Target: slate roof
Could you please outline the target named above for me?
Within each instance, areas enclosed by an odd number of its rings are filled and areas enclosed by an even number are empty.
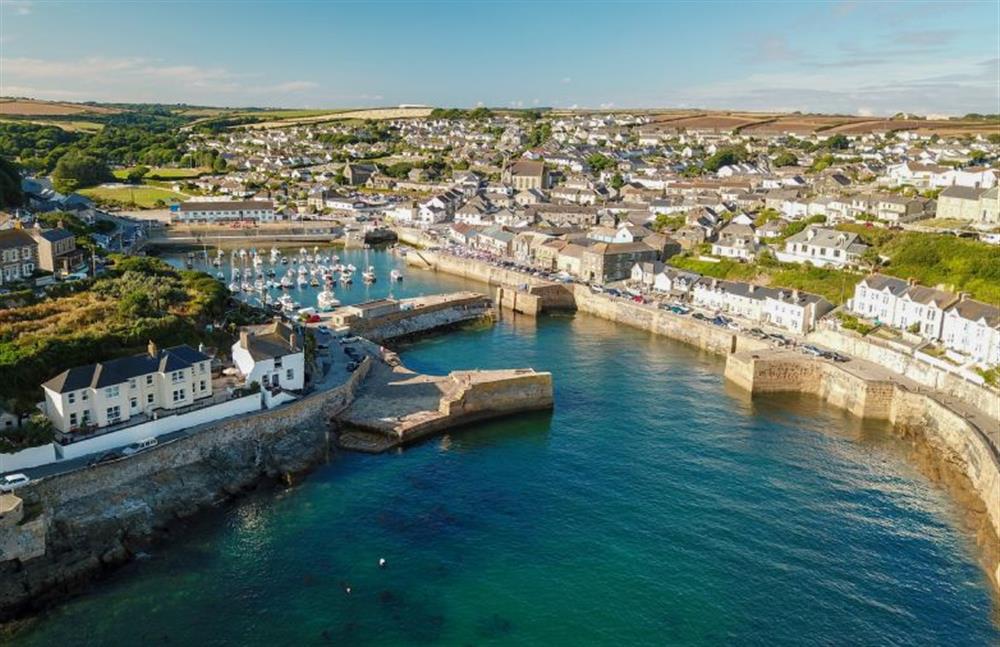
[[[275,321],[255,334],[248,335],[247,342],[247,349],[253,359],[257,361],[275,358],[302,352],[303,348],[301,339],[290,325],[282,321]]]
[[[194,363],[211,360],[208,356],[186,345],[180,345],[158,351],[155,357],[147,353],[114,359],[89,365],[68,369],[46,382],[42,386],[59,394],[87,388],[101,388],[125,383],[130,379],[157,372],[165,373],[190,368]]]

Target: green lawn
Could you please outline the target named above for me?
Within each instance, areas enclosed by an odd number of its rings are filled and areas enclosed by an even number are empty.
[[[698,260],[692,257],[675,257],[669,261],[674,266],[710,277],[733,281],[751,282],[776,288],[797,289],[822,296],[832,303],[839,304],[852,296],[855,285],[864,275],[831,269],[824,269],[800,265],[771,262],[765,265],[745,263],[729,260],[723,260],[717,263]]]
[[[146,175],[144,179],[163,180],[190,179],[211,172],[211,169],[205,167],[193,168],[152,167]],[[121,180],[127,179],[128,175],[133,169],[131,168],[117,169],[113,171],[114,176]]]
[[[133,187],[96,187],[78,190],[78,192],[99,202],[109,202],[119,204],[123,206],[147,209],[156,208],[158,199],[168,203],[172,200],[184,201],[188,196],[168,190],[150,186],[140,185]]]

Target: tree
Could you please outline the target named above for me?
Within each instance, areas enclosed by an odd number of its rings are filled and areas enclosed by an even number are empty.
[[[970,164],[975,165],[982,164],[986,160],[987,156],[987,152],[977,149],[975,149],[970,152],[969,159]]]
[[[587,162],[594,174],[598,174],[603,171],[614,167],[616,163],[614,159],[600,153],[593,153],[587,157]]]
[[[21,179],[19,171],[16,165],[12,162],[0,156],[0,207],[17,207],[23,205],[23,194],[21,188]]]
[[[214,172],[220,173],[225,171],[227,167],[227,163],[225,159],[221,156],[216,156],[212,163],[212,168]]]
[[[54,188],[63,193],[70,193],[80,188],[92,186],[114,178],[105,163],[96,157],[83,153],[73,152],[67,154],[60,158],[52,175]]]
[[[825,143],[827,148],[831,150],[840,150],[847,149],[850,143],[847,137],[842,134],[837,134],[825,141]]]
[[[746,160],[748,156],[746,149],[743,146],[722,148],[705,160],[704,169],[709,172],[716,172],[722,167],[740,163]]]
[[[144,178],[150,171],[149,167],[140,165],[130,170],[127,175],[127,181],[132,184],[140,184]]]
[[[625,183],[621,173],[616,172],[612,177],[610,181],[610,185],[613,189],[617,190],[621,188]]]
[[[788,151],[783,151],[774,158],[774,163],[776,167],[795,166],[798,162],[797,157],[792,153]]]

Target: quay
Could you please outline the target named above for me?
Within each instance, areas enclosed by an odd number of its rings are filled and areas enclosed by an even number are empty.
[[[552,373],[521,369],[454,371],[444,376],[432,376],[415,373],[401,364],[395,354],[386,351],[381,359],[374,361],[368,376],[351,405],[336,417],[341,428],[337,444],[344,449],[374,453],[404,445],[444,430],[477,421],[531,411],[552,409],[553,405]]]
[[[381,299],[352,305],[342,306],[331,312],[318,313],[319,321],[311,325],[325,325],[340,333],[350,333],[378,343],[431,332],[478,320],[492,320],[494,311],[493,302],[485,295],[475,292],[457,292],[401,299]]]

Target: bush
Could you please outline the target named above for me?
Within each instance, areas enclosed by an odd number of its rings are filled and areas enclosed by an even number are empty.
[[[840,311],[836,315],[842,326],[846,329],[856,331],[862,335],[866,335],[873,331],[876,327],[875,326],[863,323],[859,318],[846,312]]]

